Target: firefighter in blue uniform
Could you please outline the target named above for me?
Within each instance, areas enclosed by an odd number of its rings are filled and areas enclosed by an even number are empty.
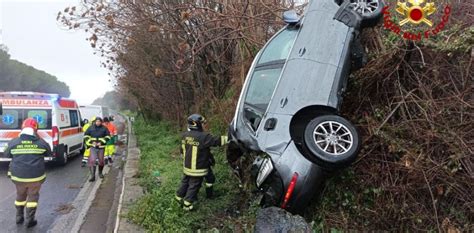
[[[47,143],[37,135],[38,123],[33,118],[27,118],[22,125],[22,130],[19,137],[10,141],[5,151],[6,156],[12,159],[8,173],[9,176],[16,187],[17,193],[15,204],[17,212],[16,215],[16,223],[21,225],[24,221],[24,212],[26,206],[26,211],[27,227],[34,227],[37,223],[35,216],[39,198],[39,193],[42,184],[46,179],[44,157],[51,157],[51,149],[48,143]]]
[[[210,169],[213,157],[210,151],[210,147],[221,146],[227,144],[227,136],[215,137],[205,131],[206,125],[206,121],[204,117],[198,114],[194,114],[188,117],[188,131],[182,134],[182,139],[181,152],[184,158],[183,169],[184,175],[181,182],[181,185],[175,196],[176,200],[183,204],[184,210],[193,210],[193,204],[197,199],[198,193],[204,179],[206,178],[206,189],[208,197],[212,196],[213,185],[215,178],[212,172]]]

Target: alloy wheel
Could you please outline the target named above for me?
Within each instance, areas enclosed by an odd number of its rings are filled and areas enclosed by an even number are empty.
[[[325,121],[317,125],[313,133],[313,138],[317,146],[323,151],[328,154],[337,156],[345,153],[350,150],[354,143],[354,138],[350,130],[344,125],[338,122],[332,121]]]

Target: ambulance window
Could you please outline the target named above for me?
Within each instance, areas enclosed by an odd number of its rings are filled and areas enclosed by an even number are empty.
[[[0,116],[1,118],[0,125],[0,129],[20,129],[21,114],[21,110],[5,109],[4,108],[3,115]]]
[[[79,125],[79,119],[78,112],[74,110],[70,110],[69,112],[71,123],[71,127],[78,127]]]
[[[35,119],[38,123],[39,125],[39,129],[51,129],[52,122],[51,117],[51,110],[41,110],[37,109],[31,110],[27,109],[29,110],[25,110],[24,118],[31,118]]]

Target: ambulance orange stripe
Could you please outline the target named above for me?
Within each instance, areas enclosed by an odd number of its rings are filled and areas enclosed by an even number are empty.
[[[60,132],[60,136],[63,137],[69,136],[81,133],[83,132],[78,130],[81,128],[74,128],[70,129],[64,130]]]
[[[21,131],[16,131],[14,132],[0,132],[0,138],[8,139],[12,139],[18,137]],[[43,134],[45,133],[51,137],[52,137],[52,132],[50,131],[40,131],[40,136],[42,136],[41,134],[45,135]]]
[[[0,134],[0,138],[8,138],[10,139],[18,137],[20,133],[20,131],[16,131],[18,132],[1,132]]]

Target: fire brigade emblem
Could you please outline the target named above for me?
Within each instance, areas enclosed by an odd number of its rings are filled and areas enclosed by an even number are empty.
[[[409,22],[418,26],[420,23],[424,23],[430,27],[433,27],[433,22],[426,17],[434,13],[436,10],[435,4],[433,2],[429,2],[425,3],[425,0],[408,0],[404,2],[398,1],[396,11],[400,14],[406,17],[398,23],[402,26]]]

